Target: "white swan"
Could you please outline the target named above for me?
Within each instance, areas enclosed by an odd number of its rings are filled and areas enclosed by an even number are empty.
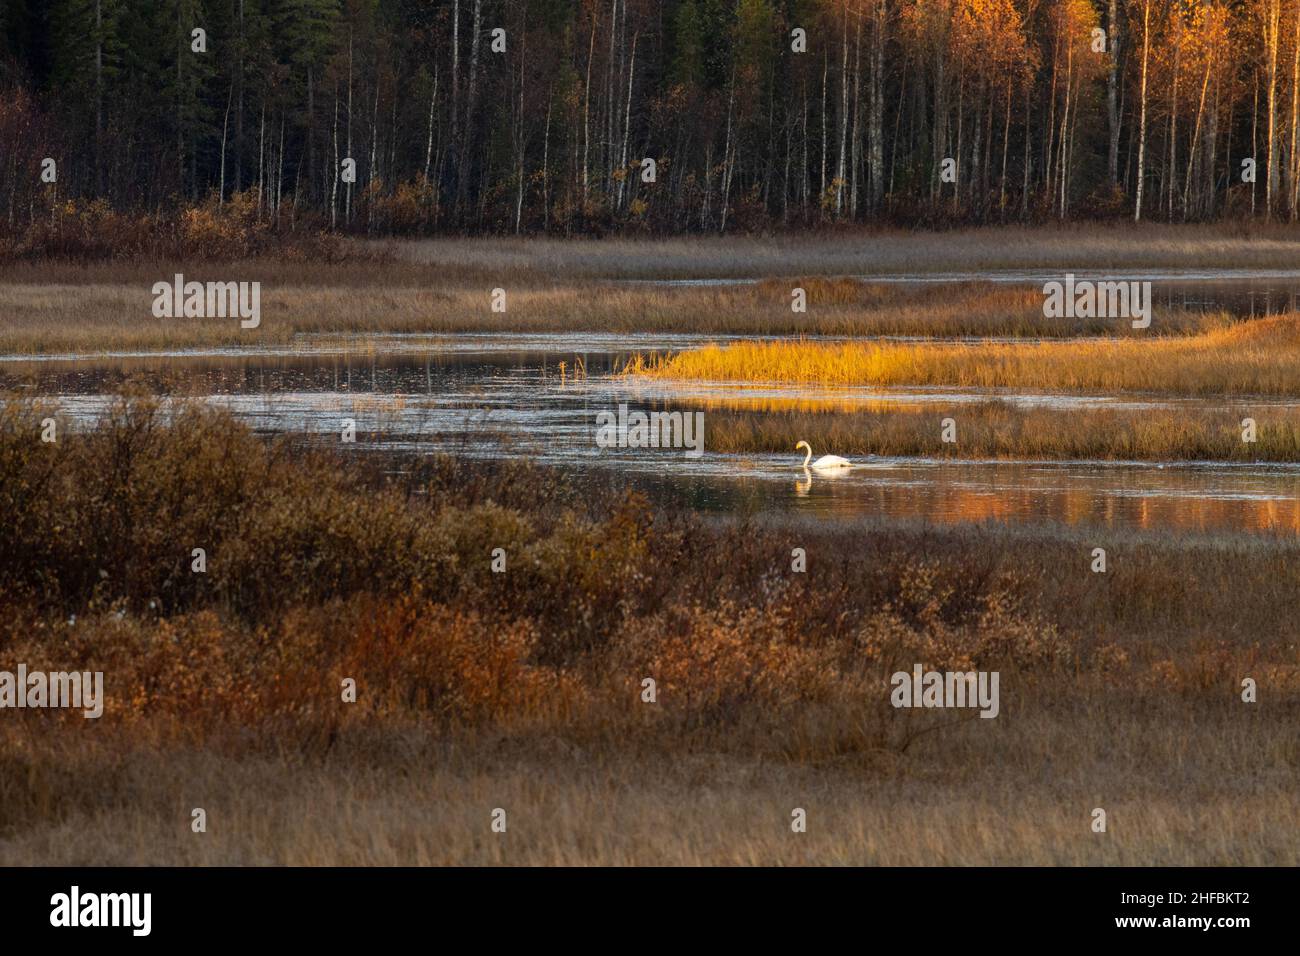
[[[823,471],[833,471],[853,467],[851,462],[841,457],[833,455],[824,455],[810,465],[814,470]],[[799,441],[796,446],[796,450],[802,448],[806,450],[806,455],[802,466],[807,469],[813,455],[810,445],[805,441]]]

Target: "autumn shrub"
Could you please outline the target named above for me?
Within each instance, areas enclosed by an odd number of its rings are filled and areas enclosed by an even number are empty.
[[[341,673],[359,673],[362,685],[381,694],[381,706],[400,713],[414,711],[445,721],[500,724],[580,708],[585,691],[577,679],[563,669],[536,662],[537,627],[525,618],[507,621],[440,605],[431,605],[409,596],[374,607],[359,623],[340,662]]]
[[[748,709],[759,708],[772,715],[796,705],[826,700],[842,687],[832,656],[800,639],[797,622],[778,612],[751,607],[742,607],[726,600],[714,606],[687,605],[670,607],[651,617],[633,620],[619,638],[617,660],[628,675],[654,675],[663,702],[703,723],[732,722]]]
[[[391,192],[384,191],[381,184],[372,188],[362,199],[373,204],[376,226],[385,233],[407,236],[431,232],[437,220],[439,209],[438,195],[432,183],[424,179],[399,182]]]
[[[121,601],[133,612],[169,614],[211,605],[257,621],[283,608],[364,591],[397,594],[419,585],[428,597],[537,617],[575,634],[574,645],[589,643],[646,571],[647,501],[611,498],[597,510],[577,505],[577,495],[529,467],[484,467],[469,481],[463,465],[445,459],[416,469],[411,486],[385,483],[371,465],[287,440],[265,441],[222,410],[127,395],[92,429],[75,433],[65,420],[59,442],[41,442],[42,406],[11,401],[0,415],[0,502],[9,518],[0,529],[0,568],[9,592],[73,614]],[[492,573],[493,552],[501,548],[512,573]]]
[[[277,216],[274,209],[252,189],[236,193],[222,201],[214,195],[202,201],[150,212],[126,212],[116,209],[103,199],[57,199],[49,195],[49,215],[33,217],[18,230],[0,239],[0,260],[25,260],[120,261],[154,258],[192,262],[229,261],[260,257],[299,261],[337,262],[346,255],[362,255],[355,247],[346,252],[342,238],[324,231],[324,224],[311,216],[289,218],[288,214]]]
[[[176,721],[176,732],[202,738],[228,726],[260,726],[275,722],[287,728],[335,727],[346,720],[419,718],[459,724],[504,723],[579,705],[583,691],[568,673],[532,661],[536,632],[527,620],[504,621],[426,601],[414,593],[393,600],[364,595],[289,610],[276,621],[254,626],[207,610],[153,620],[106,611],[79,618],[8,622],[0,632],[0,669],[14,671],[20,662],[35,670],[86,670],[106,673],[106,717],[114,724],[151,720]],[[80,711],[35,712],[33,720],[82,720]],[[356,682],[355,707],[342,708],[344,678]]]

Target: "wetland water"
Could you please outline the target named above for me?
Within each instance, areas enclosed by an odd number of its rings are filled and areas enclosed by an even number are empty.
[[[525,456],[580,473],[610,469],[708,511],[755,510],[830,519],[873,517],[953,523],[977,521],[1193,531],[1300,532],[1300,466],[1258,464],[952,461],[874,457],[836,478],[805,474],[791,434],[789,454],[717,454],[708,449],[709,409],[806,407],[824,403],[837,408],[956,404],[995,399],[1021,404],[1061,407],[1138,407],[1176,404],[1181,400],[1097,395],[1070,396],[963,389],[801,389],[633,380],[612,374],[632,354],[694,347],[704,339],[685,335],[502,335],[476,336],[382,336],[351,343],[307,337],[295,346],[263,351],[218,350],[153,356],[0,358],[0,391],[56,403],[74,427],[91,427],[113,402],[116,388],[130,379],[160,394],[198,399],[226,408],[257,430],[337,441],[343,418],[356,421],[358,454],[378,449],[405,454],[447,453],[482,458]],[[595,443],[596,413],[616,410],[621,403],[640,410],[705,410],[704,455],[693,458],[683,450],[601,448]]]

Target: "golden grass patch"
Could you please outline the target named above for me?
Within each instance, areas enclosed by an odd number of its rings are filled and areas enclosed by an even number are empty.
[[[628,365],[627,372],[657,377],[694,380],[760,382],[807,385],[866,386],[922,385],[979,388],[1041,389],[1046,391],[1147,392],[1195,395],[1298,395],[1300,386],[1300,315],[1291,314],[1232,325],[1189,336],[1112,339],[1091,341],[959,344],[866,342],[833,343],[770,341],[714,345],[647,362],[638,358]]]

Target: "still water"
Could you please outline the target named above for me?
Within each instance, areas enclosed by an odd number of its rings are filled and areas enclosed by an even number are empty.
[[[171,399],[197,399],[225,408],[261,432],[295,434],[337,442],[343,418],[356,420],[358,454],[377,449],[416,455],[445,453],[477,458],[524,456],[577,472],[612,470],[710,511],[759,510],[835,520],[867,516],[948,523],[981,521],[1145,529],[1300,532],[1300,466],[1259,464],[951,461],[915,458],[870,457],[836,478],[804,473],[792,434],[789,454],[721,454],[708,452],[707,410],[721,408],[944,406],[995,399],[1023,405],[1134,407],[1176,404],[1185,400],[1097,395],[1067,396],[966,389],[790,389],[707,383],[647,383],[619,376],[616,371],[631,354],[693,347],[693,336],[499,335],[474,337],[387,336],[367,339],[365,346],[308,338],[282,351],[178,353],[171,356],[19,359],[0,359],[0,392],[56,402],[73,427],[91,427],[113,402],[115,390],[128,380]],[[640,410],[705,410],[705,452],[697,458],[678,450],[599,448],[595,441],[596,413],[616,410],[621,402]]]

